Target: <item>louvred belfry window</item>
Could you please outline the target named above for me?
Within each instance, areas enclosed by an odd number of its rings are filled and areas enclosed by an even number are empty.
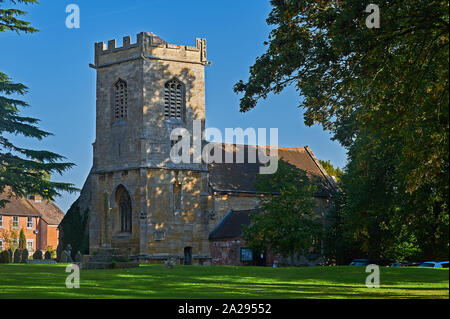
[[[183,115],[185,106],[184,93],[184,85],[179,81],[175,79],[169,81],[165,84],[164,95],[164,100],[165,106],[164,104],[165,118],[168,119],[183,119]]]
[[[114,100],[114,119],[117,120],[126,119],[127,115],[128,97],[127,84],[124,80],[120,79],[115,83],[114,88],[115,93]]]

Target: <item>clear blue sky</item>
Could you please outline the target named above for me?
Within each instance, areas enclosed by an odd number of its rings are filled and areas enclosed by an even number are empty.
[[[303,111],[297,107],[301,98],[294,89],[289,89],[279,95],[272,96],[258,104],[257,108],[245,114],[239,113],[239,97],[232,90],[234,84],[240,79],[247,80],[249,67],[265,49],[263,43],[267,38],[270,28],[265,21],[270,11],[269,0],[229,0],[225,1],[197,0],[131,0],[127,1],[105,0],[74,0],[70,1],[56,0],[41,0],[39,5],[27,6],[28,15],[24,18],[41,31],[31,35],[10,33],[0,33],[0,70],[10,76],[14,81],[23,83],[29,87],[29,93],[23,98],[31,105],[22,113],[41,119],[40,127],[55,134],[41,142],[18,137],[13,140],[26,147],[50,150],[66,156],[68,161],[74,162],[77,166],[61,176],[52,176],[53,180],[71,182],[81,188],[92,164],[92,144],[95,138],[95,71],[87,66],[94,61],[94,42],[116,39],[121,46],[123,36],[130,35],[135,43],[137,32],[154,32],[169,43],[195,46],[195,37],[207,38],[207,55],[213,66],[206,67],[206,103],[207,127],[218,127],[224,133],[226,127],[279,128],[279,146],[302,147],[308,144],[319,159],[330,160],[333,165],[343,167],[346,162],[346,152],[338,143],[330,140],[330,135],[319,126],[307,127],[303,124]],[[81,29],[65,28],[66,6],[72,3],[79,5],[81,14]],[[65,212],[79,195],[65,193],[62,197],[56,198],[56,202]]]

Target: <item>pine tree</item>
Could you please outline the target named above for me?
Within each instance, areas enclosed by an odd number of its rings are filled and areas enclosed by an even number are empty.
[[[21,251],[23,251],[26,247],[26,237],[24,233],[23,228],[22,228],[20,232],[19,239],[19,245],[18,249]]]
[[[55,153],[44,150],[32,150],[15,145],[7,136],[20,135],[40,140],[52,134],[41,130],[37,127],[38,119],[20,115],[20,108],[28,107],[27,103],[14,97],[24,95],[27,91],[27,87],[20,83],[15,83],[4,73],[0,72],[0,193],[4,192],[6,186],[10,187],[11,195],[22,197],[28,194],[39,194],[45,199],[52,199],[59,194],[59,191],[76,191],[72,184],[68,183],[52,182],[47,177],[53,173],[61,174],[72,167],[74,163],[65,163],[59,162],[65,158]],[[0,32],[10,31],[31,33],[39,31],[28,24],[30,23],[17,18],[24,15],[24,11],[13,8],[5,9],[1,8],[4,1],[0,0]],[[10,3],[14,5],[18,3],[27,4],[35,4],[37,0],[11,0]],[[4,207],[8,200],[0,200],[0,207]]]

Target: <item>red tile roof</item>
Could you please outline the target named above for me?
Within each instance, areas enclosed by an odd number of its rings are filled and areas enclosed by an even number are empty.
[[[53,202],[45,200],[39,201],[35,201],[30,199],[24,198],[16,198],[12,193],[9,187],[6,187],[4,192],[0,194],[0,199],[9,201],[6,206],[0,209],[0,215],[9,216],[33,216],[40,217],[50,225],[59,225],[64,216],[64,214]]]

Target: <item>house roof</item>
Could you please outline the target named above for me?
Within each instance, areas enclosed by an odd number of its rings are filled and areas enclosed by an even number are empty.
[[[40,201],[41,202],[29,200],[30,204],[40,213],[40,216],[47,224],[52,225],[59,225],[62,220],[63,219],[65,214],[51,201],[44,200]]]
[[[251,221],[250,217],[250,213],[256,210],[231,210],[214,229],[209,235],[209,239],[220,239],[231,238],[242,237],[242,225],[249,226]]]
[[[9,216],[29,216],[40,217],[46,222],[51,225],[58,225],[64,217],[64,213],[52,202],[47,200],[37,201],[32,200],[25,198],[19,198],[15,197],[10,188],[6,187],[4,192],[0,194],[0,199],[9,201],[6,206],[0,209],[0,215]]]
[[[0,193],[0,200],[5,200],[9,201],[6,206],[0,209],[0,215],[21,216],[40,216],[40,214],[30,203],[26,198],[16,198],[11,192],[9,187],[7,187],[3,193]]]
[[[224,143],[211,143],[221,148],[223,153],[222,158],[222,163],[213,163],[209,164],[209,181],[210,185],[215,191],[238,192],[245,192],[256,193],[256,189],[254,183],[256,175],[262,165],[261,163],[249,163],[248,156],[248,151],[253,151],[257,152],[256,146],[226,144]],[[315,157],[310,148],[307,146],[303,148],[295,148],[277,147],[278,158],[284,160],[300,169],[305,170],[311,181],[317,185],[317,191],[316,196],[329,196],[332,189],[336,187],[334,180],[329,176]],[[236,152],[239,147],[244,150],[244,163],[225,163],[226,153],[233,153],[234,162],[236,162]],[[269,155],[269,149],[265,152]]]

